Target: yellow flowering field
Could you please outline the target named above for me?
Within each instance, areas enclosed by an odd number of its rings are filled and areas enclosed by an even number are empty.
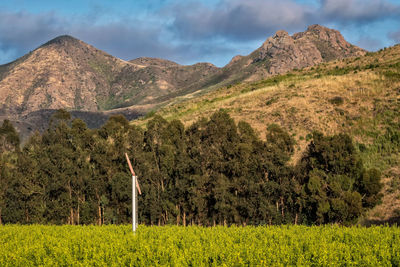
[[[400,231],[398,227],[377,226],[368,228],[361,227],[319,226],[286,226],[206,227],[192,226],[188,227],[174,226],[159,227],[155,226],[140,226],[134,235],[131,230],[131,226],[79,226],[8,225],[0,227],[0,266],[286,266],[290,265],[337,266],[343,265],[374,266],[400,266]]]

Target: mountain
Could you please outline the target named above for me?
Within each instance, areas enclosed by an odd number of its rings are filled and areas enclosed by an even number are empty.
[[[70,36],[60,36],[48,42],[32,52],[13,62],[0,68],[0,100],[2,112],[12,114],[25,114],[44,109],[54,109],[65,108],[70,110],[95,111],[103,111],[126,106],[153,103],[155,98],[164,97],[171,93],[178,94],[193,85],[194,81],[199,81],[217,68],[210,64],[198,64],[191,66],[182,66],[175,63],[167,64],[143,64],[144,60],[123,61]],[[153,62],[163,62],[163,60],[153,59]]]
[[[262,45],[262,46],[247,56],[235,56],[229,63],[210,79],[216,81],[222,85],[232,84],[242,81],[253,81],[268,77],[273,75],[282,74],[294,69],[300,69],[336,59],[364,55],[366,51],[347,42],[339,31],[318,25],[310,25],[305,32],[296,33],[291,36],[285,31],[281,30],[276,32],[273,36],[268,38]]]
[[[142,104],[147,104],[162,103],[172,98],[180,95],[184,95],[203,88],[208,81],[208,77],[216,72],[218,68],[212,64],[208,63],[199,63],[188,66],[183,66],[171,61],[153,58],[138,58],[129,62],[139,69],[139,70],[133,73],[127,73],[133,81],[138,82],[143,89],[136,95],[124,103],[124,106]]]
[[[252,81],[321,63],[326,61],[365,54],[365,51],[348,43],[338,31],[314,24],[305,31],[291,36],[286,31],[279,31],[264,42],[262,46],[247,56],[235,56],[229,64],[222,68],[218,68],[209,63],[198,63],[187,67],[171,61],[153,58],[142,58],[126,61],[116,58],[90,45],[70,36],[59,36],[13,62],[0,66],[0,118],[9,118],[21,125],[26,125],[23,131],[29,133],[30,129],[45,128],[50,111],[62,108],[72,111],[78,111],[79,116],[84,118],[98,115],[101,122],[105,112],[128,114],[131,119],[140,116],[153,109],[157,109],[180,99],[178,96],[188,97],[242,81]],[[90,112],[86,117],[84,112]]]

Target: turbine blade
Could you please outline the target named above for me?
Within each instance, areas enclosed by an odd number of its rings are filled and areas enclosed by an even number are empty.
[[[127,153],[125,153],[126,159],[128,163],[129,167],[130,170],[132,175],[135,176],[136,176],[131,164],[130,160]]]
[[[138,181],[137,176],[136,179],[136,186],[139,194],[141,195],[141,191]]]

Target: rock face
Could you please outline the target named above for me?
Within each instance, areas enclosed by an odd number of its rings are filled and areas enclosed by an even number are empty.
[[[311,25],[305,32],[297,33],[291,36],[285,31],[277,31],[274,36],[270,37],[263,43],[261,47],[249,55],[244,57],[234,57],[230,63],[220,71],[225,72],[225,76],[233,80],[238,79],[237,73],[238,68],[242,70],[242,74],[239,79],[244,79],[253,80],[277,74],[281,74],[297,68],[298,69],[318,64],[322,62],[337,59],[341,59],[347,57],[364,55],[366,51],[347,42],[338,31],[318,25]]]

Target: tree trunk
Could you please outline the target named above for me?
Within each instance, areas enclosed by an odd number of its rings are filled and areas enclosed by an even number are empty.
[[[183,226],[186,227],[186,212],[184,212],[183,215]]]
[[[98,225],[101,225],[102,220],[101,213],[101,206],[99,203],[98,208]]]
[[[180,209],[178,205],[176,205],[177,214],[176,221],[177,227],[179,225],[180,221]]]
[[[297,225],[298,219],[298,213],[296,213],[295,218],[294,224]]]
[[[79,198],[78,200],[77,215],[77,225],[80,225],[80,211]]]
[[[25,213],[26,223],[29,223],[29,215],[28,210],[25,206]]]
[[[0,225],[2,225],[2,209],[0,206]]]
[[[284,218],[284,201],[282,196],[281,198],[281,210],[282,218]]]
[[[159,174],[160,172],[159,162],[158,162],[156,154],[154,150],[153,151],[153,155],[156,165],[158,172]]]
[[[101,208],[102,214],[101,213],[102,222],[102,226],[104,223],[104,207]]]
[[[100,199],[97,188],[96,187],[95,192],[96,198],[98,202],[98,213],[97,224],[100,225],[101,225],[101,210],[100,203]]]
[[[72,200],[72,192],[71,181],[69,181],[68,184],[69,195],[70,205],[70,224],[73,225],[74,223],[73,213]]]
[[[70,224],[73,225],[74,225],[74,218],[73,209],[74,208],[70,207]]]
[[[161,214],[162,220],[162,224],[164,225],[166,221],[166,216],[164,212]]]

